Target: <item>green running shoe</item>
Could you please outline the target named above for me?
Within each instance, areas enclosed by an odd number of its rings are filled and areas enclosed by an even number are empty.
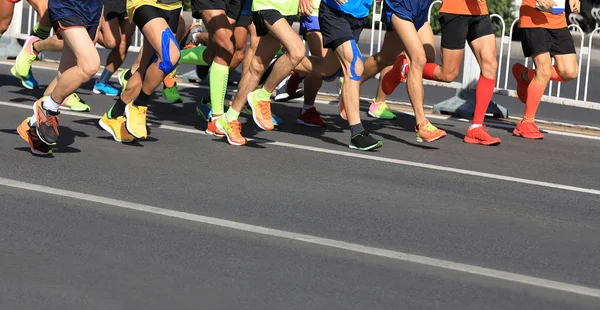
[[[386,102],[384,101],[378,104],[373,101],[370,106],[369,108],[368,115],[375,118],[387,120],[392,120],[396,118],[396,116],[389,108]]]

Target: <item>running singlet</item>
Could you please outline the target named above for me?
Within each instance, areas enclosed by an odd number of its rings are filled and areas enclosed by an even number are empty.
[[[143,5],[149,5],[167,11],[171,11],[182,7],[182,1],[180,0],[175,1],[172,3],[163,3],[158,0],[127,0],[127,8],[129,17],[132,22],[135,9]],[[164,2],[169,2],[168,0]]]
[[[276,9],[282,16],[294,16],[298,14],[299,0],[254,0],[252,6],[252,11],[271,10]]]
[[[352,16],[356,18],[364,18],[368,16],[370,11],[373,0],[350,0],[345,4],[341,5],[337,4],[335,0],[324,0],[322,1],[332,8]]]
[[[478,0],[443,0],[440,9],[440,13],[445,13],[463,15],[485,15],[489,14],[487,8],[486,1],[479,2]]]
[[[520,13],[519,28],[538,28],[555,29],[559,29],[567,27],[566,18],[564,12],[560,14],[553,14],[548,12],[544,12],[537,9],[535,0],[523,0],[520,9]],[[554,0],[557,1],[567,1],[565,0]]]

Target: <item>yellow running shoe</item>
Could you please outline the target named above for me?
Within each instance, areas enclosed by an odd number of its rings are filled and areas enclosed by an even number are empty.
[[[131,103],[126,105],[125,111],[126,119],[126,128],[128,132],[136,138],[141,139],[147,138],[146,118],[147,114],[147,106],[135,106]]]
[[[126,121],[125,117],[121,116],[117,117],[116,119],[112,119],[108,118],[106,112],[99,121],[99,125],[106,131],[110,133],[113,137],[115,141],[120,142],[133,142],[134,138],[127,130],[125,125]]]
[[[89,112],[92,108],[84,102],[76,93],[73,93],[64,100],[61,104],[60,109],[73,111],[80,112]]]

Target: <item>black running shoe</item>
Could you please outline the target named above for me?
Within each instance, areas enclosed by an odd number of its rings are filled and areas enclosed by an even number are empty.
[[[351,138],[351,143],[348,148],[364,151],[374,150],[383,146],[382,140],[378,140],[373,137],[365,130],[364,130]]]

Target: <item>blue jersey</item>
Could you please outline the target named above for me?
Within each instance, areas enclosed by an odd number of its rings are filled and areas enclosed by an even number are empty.
[[[325,3],[332,8],[352,16],[356,18],[363,18],[368,17],[373,1],[374,0],[350,0],[345,4],[341,5],[337,4],[335,0],[321,0]]]
[[[243,5],[241,13],[241,15],[246,15],[244,16],[252,15],[252,0],[241,0],[243,1]]]

